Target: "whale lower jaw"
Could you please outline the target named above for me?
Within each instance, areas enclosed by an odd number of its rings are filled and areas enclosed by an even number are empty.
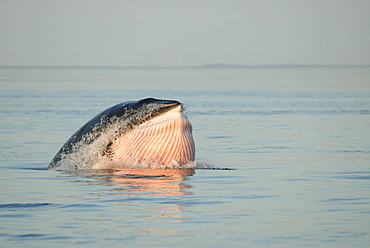
[[[190,123],[182,114],[181,110],[175,109],[142,124],[138,126],[128,133],[114,141],[110,146],[108,152],[110,155],[112,162],[116,164],[129,163],[137,163],[146,162],[164,164],[176,163],[181,164],[186,164],[195,160],[195,147],[192,132],[192,127]]]

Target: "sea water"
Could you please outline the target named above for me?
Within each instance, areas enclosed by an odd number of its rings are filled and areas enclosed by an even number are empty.
[[[109,246],[116,247],[370,247],[370,91],[329,87],[308,90],[297,87],[279,88],[280,83],[331,83],[348,81],[352,78],[355,85],[370,83],[369,76],[355,77],[352,71],[345,80],[332,71],[326,72],[321,69],[311,69],[305,73],[290,69],[291,74],[281,69],[259,71],[227,70],[189,69],[156,69],[59,69],[1,69],[0,121],[0,247],[64,247],[68,246],[95,247]],[[120,102],[145,98],[153,97],[179,100],[186,105],[186,112],[194,128],[193,132],[196,145],[196,162],[214,169],[197,169],[193,171],[171,170],[156,170],[112,172],[100,170],[68,172],[44,170],[64,142],[80,127],[99,112]],[[281,75],[276,78],[265,76],[270,74]],[[262,80],[262,85],[258,90],[258,80]]]

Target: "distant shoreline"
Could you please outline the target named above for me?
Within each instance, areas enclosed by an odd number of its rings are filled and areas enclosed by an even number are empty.
[[[269,65],[242,65],[226,64],[220,63],[218,64],[209,64],[193,66],[40,66],[24,66],[26,65],[18,66],[0,66],[0,69],[252,69],[265,68],[269,69],[298,68],[334,68],[370,68],[370,65],[311,65],[297,64]]]

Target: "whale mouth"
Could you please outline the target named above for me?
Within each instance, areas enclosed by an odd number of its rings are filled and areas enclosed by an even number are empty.
[[[128,118],[126,122],[127,126],[124,132],[129,131],[142,124],[150,120],[166,113],[175,112],[180,112],[183,110],[183,106],[180,102],[173,100],[159,100],[152,98],[148,98],[140,100],[136,103],[141,106],[136,112],[138,113],[132,113],[132,116]]]
[[[172,101],[169,103],[163,104],[163,106],[157,109],[158,110],[153,112],[153,117],[155,117],[159,115],[169,113],[182,112],[183,108],[183,106],[180,102],[176,101]]]
[[[176,163],[180,165],[194,161],[195,153],[195,147],[192,132],[192,127],[189,120],[182,114],[183,106],[178,102],[166,105],[162,110],[162,114],[155,117],[136,126],[129,132],[110,143],[107,147],[106,153],[115,165],[119,164],[123,167],[122,161],[133,163],[141,163],[143,162],[159,164],[165,164]]]
[[[151,111],[151,117],[154,117],[168,112],[174,109],[180,108],[179,111],[182,111],[183,107],[181,103],[179,101],[173,100],[159,100],[152,98],[141,99],[137,104],[143,105],[141,109],[147,109]]]

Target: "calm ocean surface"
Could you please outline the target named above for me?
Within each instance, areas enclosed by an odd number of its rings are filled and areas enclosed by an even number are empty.
[[[92,69],[70,69],[0,68],[0,247],[101,247],[105,246],[118,247],[370,247],[370,89],[370,68],[357,69],[326,68],[214,69]],[[102,110],[120,102],[140,99],[147,97],[178,99],[186,105],[196,144],[196,161],[214,168],[229,168],[233,170],[197,169],[193,172],[177,170],[162,171],[148,170],[146,175],[101,171],[89,171],[72,173],[44,170],[59,149],[71,134]]]

